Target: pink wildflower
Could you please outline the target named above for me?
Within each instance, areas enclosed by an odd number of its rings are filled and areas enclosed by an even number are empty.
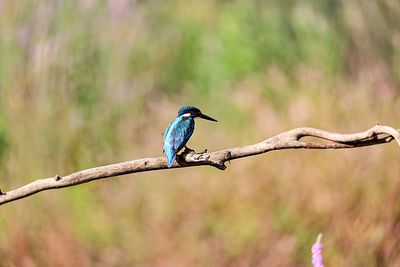
[[[324,267],[322,254],[322,250],[323,246],[321,242],[322,236],[322,234],[319,234],[317,239],[316,243],[313,244],[312,249],[312,263],[313,267]]]

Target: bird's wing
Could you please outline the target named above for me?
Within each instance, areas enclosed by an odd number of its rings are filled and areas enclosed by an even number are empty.
[[[163,134],[163,139],[164,143],[163,152],[165,152],[165,147],[167,136],[169,132],[170,128],[173,123],[170,123],[167,127],[164,133]]]
[[[171,167],[173,164],[176,156],[175,147],[174,149],[175,140],[174,135],[175,129],[177,125],[177,119],[176,119],[168,126],[164,134],[164,140],[163,151],[165,154],[167,158],[168,163],[168,167]]]
[[[167,148],[169,148],[174,149],[175,139],[175,130],[177,126],[179,121],[177,119],[175,120],[169,124],[164,133],[164,153]]]
[[[192,135],[194,131],[195,121],[191,118],[180,121],[177,125],[174,132],[175,141],[174,146],[176,153],[182,149],[186,144]]]

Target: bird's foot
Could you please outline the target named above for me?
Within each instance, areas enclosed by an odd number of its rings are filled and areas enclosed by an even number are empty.
[[[187,154],[192,152],[196,153],[194,152],[196,151],[186,146],[184,146],[184,151],[182,152]]]
[[[196,152],[195,150],[190,148],[186,146],[185,145],[184,150],[182,153],[183,155],[184,153],[187,154],[191,153],[202,154],[209,152],[207,151],[209,150],[205,149],[204,150],[200,152]]]

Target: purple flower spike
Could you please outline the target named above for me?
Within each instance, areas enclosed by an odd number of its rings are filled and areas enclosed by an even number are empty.
[[[322,234],[319,234],[317,238],[317,239],[316,243],[313,244],[312,249],[312,263],[313,267],[324,267],[322,254],[322,250],[323,246],[321,242],[322,236]]]

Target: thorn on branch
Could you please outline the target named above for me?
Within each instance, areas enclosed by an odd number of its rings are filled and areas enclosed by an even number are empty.
[[[219,162],[212,162],[211,165],[212,166],[220,170],[225,170],[227,168],[223,161]]]
[[[54,181],[59,181],[63,178],[57,174],[54,178],[56,180]]]
[[[383,138],[384,142],[388,142],[387,143],[392,141],[394,138],[393,136],[390,136],[386,137],[384,140]]]

